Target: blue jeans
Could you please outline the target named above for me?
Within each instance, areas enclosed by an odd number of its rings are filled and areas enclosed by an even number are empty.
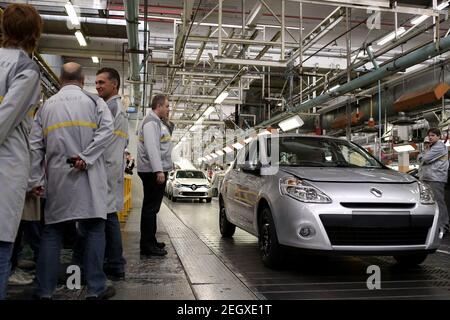
[[[86,237],[83,258],[85,275],[87,286],[87,294],[88,296],[101,294],[106,288],[106,277],[103,271],[103,263],[105,247],[105,220],[97,218],[93,219],[79,220],[79,227]],[[60,261],[59,261],[65,223],[50,224],[45,226],[42,235],[36,275],[37,281],[37,294],[41,297],[51,297],[57,285],[58,273],[60,266]]]
[[[120,223],[116,212],[108,213],[105,229],[106,240],[105,259],[105,267],[109,270],[115,272],[120,273],[124,272],[124,268],[125,260],[123,257],[123,251],[121,233],[120,227]]]
[[[105,237],[106,241],[105,248],[105,256],[104,267],[110,271],[118,273],[124,272],[125,259],[123,257],[123,251],[120,224],[116,212],[107,214],[107,218],[105,226]],[[72,262],[76,264],[81,265],[83,261],[86,234],[81,230],[77,230],[77,237],[73,249],[73,253]]]
[[[11,258],[13,246],[13,243],[0,241],[0,300],[4,300],[6,296],[6,292],[8,281],[11,271]]]

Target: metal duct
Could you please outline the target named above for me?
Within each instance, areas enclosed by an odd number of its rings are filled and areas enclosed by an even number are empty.
[[[333,91],[332,92],[328,92],[294,107],[287,112],[276,116],[259,124],[257,127],[262,127],[277,123],[295,113],[307,110],[315,106],[319,106],[328,101],[334,97],[343,95],[356,89],[370,85],[388,76],[434,57],[447,51],[450,49],[450,36],[448,36],[440,39],[439,44],[435,43],[431,43],[414,51],[391,62],[378,69],[342,85]]]
[[[445,73],[444,79],[435,78],[435,70],[430,67],[427,73],[419,75],[410,79],[393,86],[382,86],[383,90],[381,94],[382,118],[393,118],[398,116],[398,112],[394,107],[394,101],[404,94],[406,87],[408,92],[416,92],[424,89],[424,84],[427,87],[440,85],[443,81],[450,83],[450,74]],[[353,107],[352,125],[362,125],[369,120],[371,115],[370,108],[370,99],[366,99],[362,98],[358,103],[352,103]],[[344,119],[344,125],[346,125],[345,105],[340,108],[322,115],[322,128],[328,131],[339,128],[338,123],[339,119]],[[429,113],[429,110],[434,109],[442,103],[437,100],[435,103],[418,105],[409,108],[405,111],[415,114],[419,113]],[[301,129],[314,130],[315,121],[315,117],[307,117],[301,116],[305,123]],[[372,115],[378,125],[378,99],[377,95],[373,95]],[[355,108],[358,108],[359,119],[354,119],[356,112]],[[438,122],[438,119],[429,119],[429,121]]]
[[[129,76],[128,80],[131,81],[132,85],[131,98],[132,104],[137,106],[140,105],[141,100],[142,90],[140,84],[141,80],[140,75],[139,50],[139,36],[138,32],[139,22],[139,0],[129,0],[127,1],[123,0],[125,11],[126,27],[128,40],[129,58],[130,63],[129,66]]]

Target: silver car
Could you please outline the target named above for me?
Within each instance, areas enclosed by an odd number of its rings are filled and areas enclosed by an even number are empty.
[[[199,170],[175,170],[173,174],[169,177],[166,189],[166,191],[168,198],[175,202],[179,199],[204,199],[208,202],[211,202],[212,196],[212,191],[210,183],[203,172]]]
[[[361,147],[342,139],[320,136],[304,136],[296,134],[286,134],[258,140],[256,151],[270,153],[270,145],[277,145],[279,158],[270,163],[271,170],[278,165],[278,172],[266,175],[267,166],[263,166],[250,155],[248,146],[240,150],[237,158],[243,159],[240,164],[236,160],[225,176],[219,195],[220,211],[220,231],[223,237],[232,237],[236,226],[258,237],[261,256],[264,264],[269,267],[278,267],[282,262],[288,247],[300,248],[309,251],[326,253],[392,255],[400,264],[411,265],[422,263],[428,255],[438,248],[443,233],[438,226],[438,208],[434,201],[431,189],[411,176],[387,168]]]

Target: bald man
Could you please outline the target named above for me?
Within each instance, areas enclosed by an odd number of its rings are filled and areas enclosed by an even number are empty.
[[[45,210],[45,226],[42,237],[37,267],[37,279],[38,285],[35,297],[41,299],[51,299],[57,284],[59,265],[59,257],[65,224],[69,221],[77,221],[79,229],[85,236],[86,244],[83,259],[84,269],[87,286],[87,299],[107,299],[115,294],[114,288],[106,285],[106,277],[103,271],[103,263],[105,248],[105,222],[107,211],[106,197],[107,193],[106,172],[103,153],[113,136],[113,121],[111,113],[103,99],[82,90],[84,83],[83,68],[75,63],[68,63],[63,66],[60,79],[63,87],[57,94],[48,99],[36,115],[30,137],[32,162],[30,186],[36,195],[42,194],[45,182],[46,203]]]

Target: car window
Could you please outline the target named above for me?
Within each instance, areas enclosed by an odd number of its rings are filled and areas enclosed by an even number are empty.
[[[279,165],[284,166],[326,167],[353,167],[376,168],[382,168],[381,164],[367,152],[360,148],[356,145],[345,140],[340,140],[323,138],[313,138],[293,136],[291,137],[279,137]]]
[[[203,172],[199,171],[178,171],[176,177],[176,178],[197,179],[206,179],[206,178]]]

